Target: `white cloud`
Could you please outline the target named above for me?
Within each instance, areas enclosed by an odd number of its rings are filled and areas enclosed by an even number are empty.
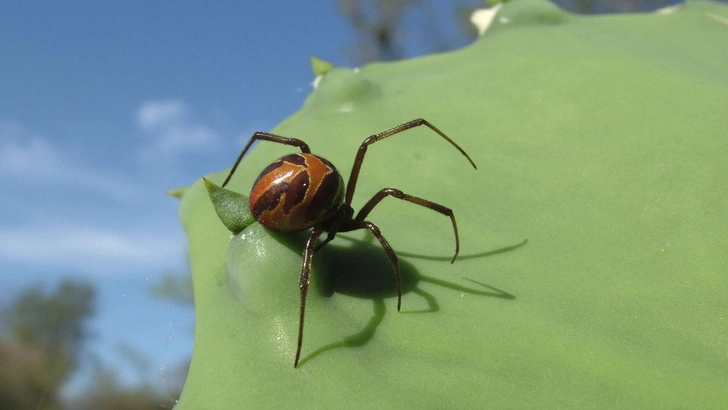
[[[67,225],[31,226],[0,230],[0,260],[31,266],[51,267],[56,269],[61,273],[75,271],[98,274],[127,274],[157,272],[170,267],[180,260],[184,250],[184,239],[178,233],[171,233],[165,236],[156,231],[140,231],[122,232],[91,227]]]
[[[16,123],[0,120],[0,190],[4,190],[16,203],[2,204],[9,209],[22,210],[19,214],[7,213],[0,220],[0,266],[14,265],[31,268],[46,268],[59,274],[76,273],[107,274],[149,274],[180,267],[186,242],[180,230],[166,227],[167,220],[162,215],[157,221],[151,213],[160,213],[159,206],[148,206],[147,193],[155,188],[114,173],[127,170],[113,171],[87,162],[90,157],[87,152],[68,152],[65,147]],[[105,208],[96,208],[91,212],[85,212],[89,207],[108,206],[89,198],[100,195],[122,200]],[[145,217],[143,223],[127,220],[135,210]],[[156,117],[147,116],[148,124],[160,123],[165,117],[161,114]],[[164,201],[161,189],[151,201]],[[36,193],[26,200],[25,193],[31,190]],[[94,159],[104,164],[103,158]]]
[[[29,174],[37,176],[47,176],[63,166],[62,165],[59,153],[46,141],[38,137],[34,137],[30,141],[26,141],[24,144],[3,141],[0,151],[0,166],[2,170],[7,173],[18,174]]]
[[[81,188],[119,199],[132,197],[137,190],[137,186],[129,181],[108,173],[85,167],[76,163],[59,148],[40,135],[34,133],[16,123],[5,121],[0,121],[0,180],[7,180],[20,181],[34,185],[43,184],[59,184]]]
[[[178,123],[188,115],[186,105],[182,102],[178,100],[170,100],[166,101],[152,101],[144,103],[137,111],[137,121],[140,126],[146,130],[150,131],[173,124]]]
[[[208,151],[220,145],[220,138],[218,134],[211,128],[194,120],[188,107],[184,102],[177,100],[165,100],[161,101],[147,101],[137,110],[136,117],[137,124],[153,139],[152,144],[142,150],[141,157],[145,160],[156,160],[159,156],[168,159],[177,155],[190,152]]]

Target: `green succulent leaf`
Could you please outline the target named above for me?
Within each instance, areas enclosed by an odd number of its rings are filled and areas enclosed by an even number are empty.
[[[204,184],[214,207],[215,211],[222,222],[235,236],[248,226],[252,224],[255,220],[250,211],[249,204],[249,197],[236,192],[228,190],[217,185],[207,179],[203,178]]]
[[[324,75],[330,71],[334,68],[333,64],[327,61],[320,59],[316,57],[312,56],[311,58],[311,62],[314,75],[319,76]]]
[[[370,214],[399,257],[403,285],[402,312],[397,312],[393,268],[375,238],[360,231],[342,234],[314,255],[300,367],[293,367],[298,332],[299,290],[302,251],[308,233],[278,234],[251,222],[232,238],[217,217],[201,180],[182,196],[180,216],[189,237],[197,317],[193,359],[178,409],[320,408],[727,408],[728,342],[728,251],[727,185],[728,27],[719,20],[728,17],[727,5],[695,0],[670,13],[594,16],[572,15],[543,0],[522,0],[505,3],[488,31],[473,45],[457,51],[404,61],[366,66],[357,71],[335,68],[326,74],[300,110],[271,131],[308,142],[313,152],[334,163],[346,180],[356,151],[365,137],[414,118],[424,117],[464,148],[479,167],[474,171],[460,153],[431,131],[420,126],[369,146],[352,205],[358,211],[380,188],[393,187],[451,208],[457,219],[461,247],[458,259],[450,265],[455,245],[449,217],[395,198],[384,199]],[[273,160],[294,150],[281,144],[261,143],[241,162],[230,190],[248,193],[256,176]],[[221,180],[227,170],[207,178]]]
[[[179,187],[181,188],[177,188],[167,191],[167,195],[175,197],[180,200],[184,195],[188,188],[189,187]]]

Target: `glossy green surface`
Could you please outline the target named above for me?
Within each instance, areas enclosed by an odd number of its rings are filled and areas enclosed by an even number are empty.
[[[380,188],[392,186],[453,208],[458,221],[462,245],[459,260],[449,264],[455,246],[449,218],[402,201],[387,198],[370,214],[399,255],[404,281],[402,312],[397,312],[392,268],[375,239],[362,233],[343,234],[315,256],[301,365],[293,369],[298,323],[298,277],[305,234],[278,235],[253,224],[233,239],[217,217],[200,179],[184,193],[180,216],[189,235],[197,315],[193,364],[178,409],[308,408],[728,408],[728,213],[728,26],[708,15],[728,17],[728,6],[693,1],[675,13],[579,17],[564,12],[541,0],[518,0],[504,6],[491,29],[475,44],[459,51],[389,64],[371,64],[356,72],[337,68],[327,73],[301,109],[272,131],[307,141],[314,152],[336,163],[346,180],[358,145],[369,135],[416,117],[426,118],[460,144],[479,166],[477,171],[453,148],[428,129],[415,129],[372,145],[366,156],[353,204],[356,210]],[[263,142],[243,161],[228,188],[247,194],[256,176],[271,161],[296,149]],[[225,171],[207,177],[220,184]]]

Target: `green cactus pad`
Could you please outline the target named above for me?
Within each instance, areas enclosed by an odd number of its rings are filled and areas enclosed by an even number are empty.
[[[391,187],[453,208],[462,240],[459,259],[450,265],[455,243],[449,218],[395,198],[385,199],[370,215],[399,255],[403,279],[402,311],[398,313],[392,266],[374,238],[361,232],[341,234],[314,257],[301,364],[293,369],[298,324],[301,253],[307,233],[288,235],[271,232],[254,223],[233,238],[217,217],[201,180],[183,194],[180,217],[189,236],[197,316],[193,360],[178,409],[308,408],[728,408],[728,251],[728,188],[728,27],[719,20],[728,16],[725,4],[694,1],[671,13],[594,16],[575,16],[541,0],[520,0],[505,4],[484,37],[463,50],[393,63],[367,65],[357,72],[336,67],[325,74],[300,111],[271,131],[308,142],[313,152],[333,162],[347,179],[358,146],[367,136],[416,117],[426,118],[464,148],[479,167],[474,171],[462,155],[430,130],[419,127],[370,146],[352,205],[356,211],[380,188]],[[242,162],[228,188],[247,195],[256,176],[273,160],[296,149],[262,141]],[[206,177],[219,183],[228,171]]]

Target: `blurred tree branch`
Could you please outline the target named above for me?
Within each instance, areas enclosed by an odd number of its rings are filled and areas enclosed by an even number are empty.
[[[64,279],[53,292],[48,293],[39,285],[22,292],[2,314],[0,325],[0,334],[3,338],[0,342],[0,408],[17,409],[29,408],[46,409],[61,408],[59,393],[62,385],[77,367],[80,351],[84,341],[89,335],[86,322],[93,315],[95,295],[94,287],[84,282]]]

